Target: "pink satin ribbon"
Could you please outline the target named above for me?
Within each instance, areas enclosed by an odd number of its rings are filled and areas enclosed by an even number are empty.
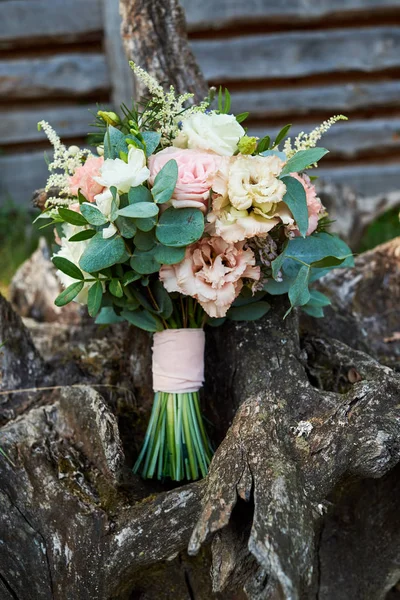
[[[204,359],[205,335],[203,329],[188,329],[170,329],[155,333],[153,340],[153,361],[152,365],[153,377],[153,390],[172,393],[185,393],[198,391],[202,387],[204,380]]]

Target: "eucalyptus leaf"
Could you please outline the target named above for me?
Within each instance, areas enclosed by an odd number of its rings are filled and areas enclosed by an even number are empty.
[[[147,202],[139,202],[137,203],[128,205],[128,206],[118,211],[118,215],[123,217],[136,218],[146,218],[155,216],[158,214],[159,210],[156,204]]]
[[[139,309],[134,311],[123,310],[120,315],[125,319],[131,324],[139,328],[149,332],[155,332],[163,330],[163,325],[161,320],[155,315],[143,309]]]
[[[163,318],[168,319],[172,315],[173,309],[173,304],[171,299],[167,291],[163,285],[160,281],[156,281],[152,286],[152,292],[157,304],[159,308],[159,313]]]
[[[128,198],[129,204],[132,204],[146,202],[153,202],[153,199],[151,193],[148,188],[143,185],[140,185],[135,187],[131,187],[128,193]]]
[[[284,175],[288,175],[293,172],[298,172],[302,171],[306,169],[310,166],[318,162],[322,157],[328,153],[328,150],[324,148],[310,148],[312,149],[298,151],[293,157],[289,159],[285,166],[283,168],[280,174],[281,179]]]
[[[322,293],[317,290],[310,290],[310,299],[307,305],[311,305],[317,307],[325,307],[331,305],[331,301],[326,295]]]
[[[83,226],[88,224],[88,222],[84,216],[77,212],[69,209],[60,207],[58,211],[59,216],[65,221],[73,225],[78,226]]]
[[[121,284],[118,278],[112,278],[109,284],[109,290],[112,295],[118,298],[119,298],[123,297],[124,292]]]
[[[176,209],[172,207],[166,210],[160,217],[157,225],[156,234],[157,239],[163,244],[167,246],[178,247],[184,247],[197,241],[202,235],[204,231],[204,218],[203,214],[199,209],[193,208],[188,208]]]
[[[220,318],[208,318],[207,322],[207,326],[208,325],[215,328],[220,326],[226,321],[226,317],[222,317]]]
[[[324,317],[324,311],[322,307],[308,304],[301,307],[301,309],[307,314],[315,318],[320,318]]]
[[[67,304],[73,300],[80,292],[83,289],[84,283],[83,281],[79,281],[74,283],[69,286],[59,294],[55,300],[55,306],[61,307]]]
[[[95,321],[96,324],[102,324],[100,325],[120,323],[124,321],[123,317],[117,315],[112,307],[102,307]]]
[[[104,240],[102,233],[98,232],[90,241],[87,247],[82,255],[79,263],[81,268],[86,272],[93,273],[114,265],[119,262],[124,256],[126,251],[124,242],[120,236],[115,236]]]
[[[115,224],[119,231],[122,236],[127,239],[130,239],[134,237],[137,231],[137,228],[133,220],[126,217],[119,217],[115,220]]]
[[[161,135],[160,133],[152,131],[147,131],[142,133],[142,136],[146,146],[146,155],[149,156],[155,151],[159,144],[160,143]]]
[[[102,285],[100,281],[96,281],[89,289],[88,294],[88,312],[91,317],[95,317],[99,311],[101,306],[103,291]]]
[[[89,224],[96,226],[100,226],[108,222],[108,221],[103,214],[97,207],[90,203],[82,203],[80,207],[81,212]]]
[[[238,307],[232,307],[228,310],[227,317],[234,321],[251,321],[256,320],[264,316],[271,308],[269,303],[265,301],[260,301],[253,303]]]
[[[185,255],[185,247],[178,248],[166,246],[159,244],[155,251],[155,257],[157,261],[161,264],[166,264],[170,265],[180,263],[184,259]]]
[[[152,249],[156,244],[155,234],[154,231],[144,232],[139,230],[134,237],[134,243],[137,249],[141,251],[148,251]]]
[[[154,249],[147,251],[140,251],[139,249],[135,249],[134,253],[130,261],[130,265],[137,273],[144,274],[151,274],[157,272],[160,268],[160,263],[155,259]]]
[[[116,128],[110,125],[107,128],[104,138],[104,159],[114,159],[119,158],[121,152],[128,153],[129,149],[125,139],[126,135]]]
[[[301,235],[305,238],[309,224],[308,209],[305,189],[299,181],[292,177],[287,176],[282,178],[282,180],[286,187],[286,192],[283,198],[283,202],[288,206],[295,220]]]
[[[129,271],[124,274],[124,275],[122,279],[122,285],[125,286],[130,284],[139,279],[140,279],[140,274],[139,274],[134,271]]]
[[[307,304],[310,299],[310,292],[308,288],[309,281],[310,267],[303,265],[300,269],[296,278],[289,290],[289,299],[292,307],[301,306]]]
[[[79,268],[73,263],[67,259],[63,257],[58,256],[54,256],[52,259],[53,264],[61,271],[73,279],[82,280],[84,279],[84,276]]]
[[[162,168],[155,177],[154,184],[151,191],[154,199],[157,204],[162,204],[170,200],[176,185],[178,176],[178,166],[176,160],[171,159]]]

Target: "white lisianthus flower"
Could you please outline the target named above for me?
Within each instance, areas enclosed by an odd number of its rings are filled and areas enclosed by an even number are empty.
[[[112,204],[113,198],[112,194],[110,190],[106,189],[102,193],[95,196],[96,205],[97,207],[108,221],[111,221]],[[108,227],[102,230],[103,238],[107,239],[113,236],[117,232],[117,228],[114,224],[110,222]],[[120,200],[117,193],[115,201],[118,209]]]
[[[219,114],[215,112],[207,113],[194,113],[185,119],[183,119],[181,132],[174,141],[173,144],[179,147],[185,147],[191,149],[200,149],[214,152],[219,155],[224,156],[231,156],[235,153],[240,138],[245,135],[245,131],[242,126],[238,123],[234,115],[223,114]]]
[[[86,229],[86,227],[75,226],[64,222],[62,226],[64,235],[65,237],[60,238],[61,246],[59,251],[55,256],[67,259],[79,268],[79,262],[82,255],[91,240],[86,240],[79,242],[70,242],[69,238],[78,233]],[[92,283],[84,283],[83,289],[79,293],[74,299],[74,301],[83,304],[87,304],[88,294],[88,290]],[[58,269],[56,273],[62,285],[66,288],[77,281]],[[90,278],[93,276],[81,270],[85,278]]]
[[[241,155],[230,165],[228,184],[228,194],[231,204],[238,210],[248,209],[252,206],[267,214],[277,203],[281,202],[286,192],[286,187],[284,183],[277,178],[282,169],[284,163],[276,156],[269,156],[265,157],[257,156],[245,156]]]
[[[127,193],[131,187],[135,187],[141,184],[148,179],[150,172],[146,165],[146,156],[142,149],[131,147],[128,154],[128,161],[127,163],[121,159],[106,159],[101,168],[101,176],[92,178],[105,187],[109,188],[113,186],[116,187],[119,193]]]

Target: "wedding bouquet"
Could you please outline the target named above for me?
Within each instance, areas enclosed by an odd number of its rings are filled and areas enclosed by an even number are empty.
[[[288,294],[291,308],[300,307],[312,316],[321,317],[329,299],[309,285],[332,268],[352,265],[351,252],[344,242],[326,231],[329,222],[310,175],[306,174],[328,151],[315,146],[325,131],[342,116],[334,117],[307,135],[303,133],[281,145],[291,126],[284,127],[275,139],[250,137],[242,125],[249,114],[231,115],[229,91],[214,93],[198,105],[189,105],[192,94],[177,95],[172,87],[167,92],[148,74],[132,63],[133,69],[149,88],[149,97],[133,107],[122,106],[122,114],[99,110],[96,117],[95,154],[90,150],[64,146],[47,122],[38,123],[54,146],[54,158],[49,165],[48,198],[41,218],[50,219],[56,230],[56,241],[60,248],[53,258],[64,289],[55,301],[58,307],[75,300],[85,305],[98,324],[125,322],[154,334],[153,355],[154,403],[144,443],[134,469],[145,477],[170,478],[177,481],[205,476],[213,453],[200,411],[199,392],[204,380],[204,325],[218,326],[226,320],[257,320],[269,311],[268,295]]]

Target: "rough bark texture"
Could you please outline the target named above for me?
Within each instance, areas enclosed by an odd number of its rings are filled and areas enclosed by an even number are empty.
[[[120,11],[122,18],[122,26],[121,30],[126,53],[128,58],[133,61],[155,77],[167,89],[172,84],[179,93],[190,92],[194,94],[194,101],[201,101],[208,93],[208,87],[190,49],[187,38],[184,14],[178,0],[120,0]],[[149,91],[137,80],[135,91],[137,98],[147,95]]]
[[[326,600],[383,599],[400,577],[400,522],[398,517],[400,440],[399,398],[400,378],[396,372],[359,349],[359,338],[367,334],[369,350],[393,367],[398,350],[391,341],[380,355],[380,333],[390,327],[387,310],[382,310],[380,294],[368,295],[370,322],[360,319],[367,302],[354,304],[354,289],[379,289],[383,268],[387,275],[384,296],[394,304],[399,283],[395,262],[400,241],[396,240],[358,258],[355,269],[330,275],[333,305],[329,318],[317,325],[303,318],[300,338],[297,314],[283,321],[285,302],[277,298],[272,312],[259,322],[227,325],[219,330],[208,330],[206,412],[213,425],[212,436],[218,448],[207,480],[178,487],[138,479],[129,471],[142,439],[151,401],[149,374],[150,340],[147,335],[125,327],[100,328],[83,318],[79,324],[50,324],[26,319],[31,335],[6,301],[1,299],[0,339],[18,339],[18,364],[13,343],[2,347],[2,388],[60,386],[55,389],[3,395],[0,444],[9,457],[0,460],[0,579],[4,597],[22,600],[79,598],[93,600],[144,598],[149,599],[235,599],[318,598]],[[345,335],[351,326],[351,340]]]

